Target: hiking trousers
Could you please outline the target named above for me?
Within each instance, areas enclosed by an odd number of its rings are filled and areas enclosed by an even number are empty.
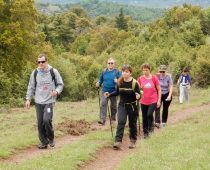
[[[102,92],[100,98],[101,96],[101,103],[99,104],[101,104],[100,108],[101,106],[100,111],[100,119],[104,121],[104,122],[106,121],[107,109],[108,100],[110,100],[111,114],[111,118],[112,120],[116,120],[117,106],[117,98],[116,96],[112,96],[108,98],[107,99],[104,95],[104,92]]]
[[[161,99],[161,104],[163,108],[162,111],[162,123],[167,123],[168,115],[168,111],[170,104],[172,100],[172,98],[172,96],[170,101],[168,101],[164,100],[168,97],[169,93],[165,93],[167,94],[162,94]],[[160,123],[160,111],[161,107],[157,108],[155,110],[155,123]]]
[[[189,92],[187,86],[188,85],[182,85],[181,83],[179,87],[180,91],[179,102],[182,103],[185,101],[188,102],[189,100]]]
[[[148,135],[149,133],[153,132],[153,127],[154,127],[153,125],[154,121],[153,123],[154,117],[153,119],[153,114],[157,106],[157,103],[153,103],[149,105],[147,105],[141,104],[142,115],[143,123],[143,129],[144,135]]]
[[[115,139],[116,142],[122,142],[123,134],[124,136],[124,131],[127,119],[127,115],[128,117],[128,118],[129,124],[128,122],[129,128],[129,137],[131,141],[135,142],[137,139],[137,124],[138,110],[137,105],[128,105],[123,103],[119,103],[118,110],[118,122],[116,134]]]
[[[53,112],[53,105],[52,103],[48,104],[37,104],[37,103],[35,104],[37,116],[38,131],[39,139],[40,140],[42,144],[46,145],[50,143],[49,142],[54,140],[54,132],[52,124]]]

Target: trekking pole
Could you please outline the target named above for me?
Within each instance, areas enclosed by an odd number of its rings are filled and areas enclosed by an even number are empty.
[[[98,87],[97,90],[98,90],[98,94],[99,104],[99,109],[100,107],[100,87]]]
[[[112,136],[113,138],[113,131],[112,126],[111,117],[109,105],[108,98],[107,99],[107,108],[110,122],[110,127]]]
[[[138,112],[138,116],[137,114],[138,119],[139,129],[139,135],[141,138],[141,126],[139,114],[140,111],[139,100],[137,100],[138,103],[137,104],[138,110],[137,108]]]

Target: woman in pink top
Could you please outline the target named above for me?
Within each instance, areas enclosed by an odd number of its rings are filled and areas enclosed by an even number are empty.
[[[143,125],[144,138],[150,137],[149,136],[149,135],[153,130],[153,114],[156,108],[160,107],[161,95],[161,91],[159,81],[157,77],[151,74],[151,68],[149,64],[142,64],[141,69],[143,73],[143,75],[138,78],[138,80],[139,84],[143,91],[143,94],[141,100],[140,99],[142,113]]]

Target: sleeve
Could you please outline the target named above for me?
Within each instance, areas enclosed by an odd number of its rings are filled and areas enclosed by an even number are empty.
[[[34,74],[35,70],[31,73],[30,77],[27,90],[26,96],[26,100],[31,100],[33,97],[35,93],[35,85]]]
[[[188,75],[190,86],[192,84],[190,75]]]
[[[156,86],[160,85],[160,83],[158,78],[155,74],[154,77],[155,83],[154,81],[155,85]]]
[[[168,77],[169,75],[169,86],[173,85],[173,80],[171,75],[169,73]]]
[[[57,69],[54,69],[55,77],[57,84],[56,89],[55,89],[58,93],[59,95],[63,90],[64,84],[61,76]]]
[[[110,93],[110,98],[111,96],[115,96],[119,95],[119,87],[117,85],[117,88],[114,92]]]
[[[103,82],[103,70],[101,73],[98,81],[100,85],[100,87]]]
[[[118,77],[119,79],[122,75],[122,72],[120,71],[118,71]]]
[[[140,87],[138,81],[136,81],[135,89],[134,90],[136,94],[136,92],[141,95],[140,92]]]

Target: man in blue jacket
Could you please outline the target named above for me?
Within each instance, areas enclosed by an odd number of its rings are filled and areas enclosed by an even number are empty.
[[[96,82],[96,87],[98,87],[102,86],[102,92],[100,98],[101,98],[100,109],[100,121],[97,122],[100,124],[105,125],[106,120],[107,106],[107,100],[110,100],[111,104],[111,120],[114,121],[116,120],[117,106],[117,100],[116,96],[113,96],[108,99],[104,96],[104,93],[107,92],[112,93],[116,88],[117,79],[121,77],[121,72],[116,69],[115,66],[115,61],[113,58],[109,58],[107,62],[107,68],[104,69],[100,75],[100,77],[97,83]]]

